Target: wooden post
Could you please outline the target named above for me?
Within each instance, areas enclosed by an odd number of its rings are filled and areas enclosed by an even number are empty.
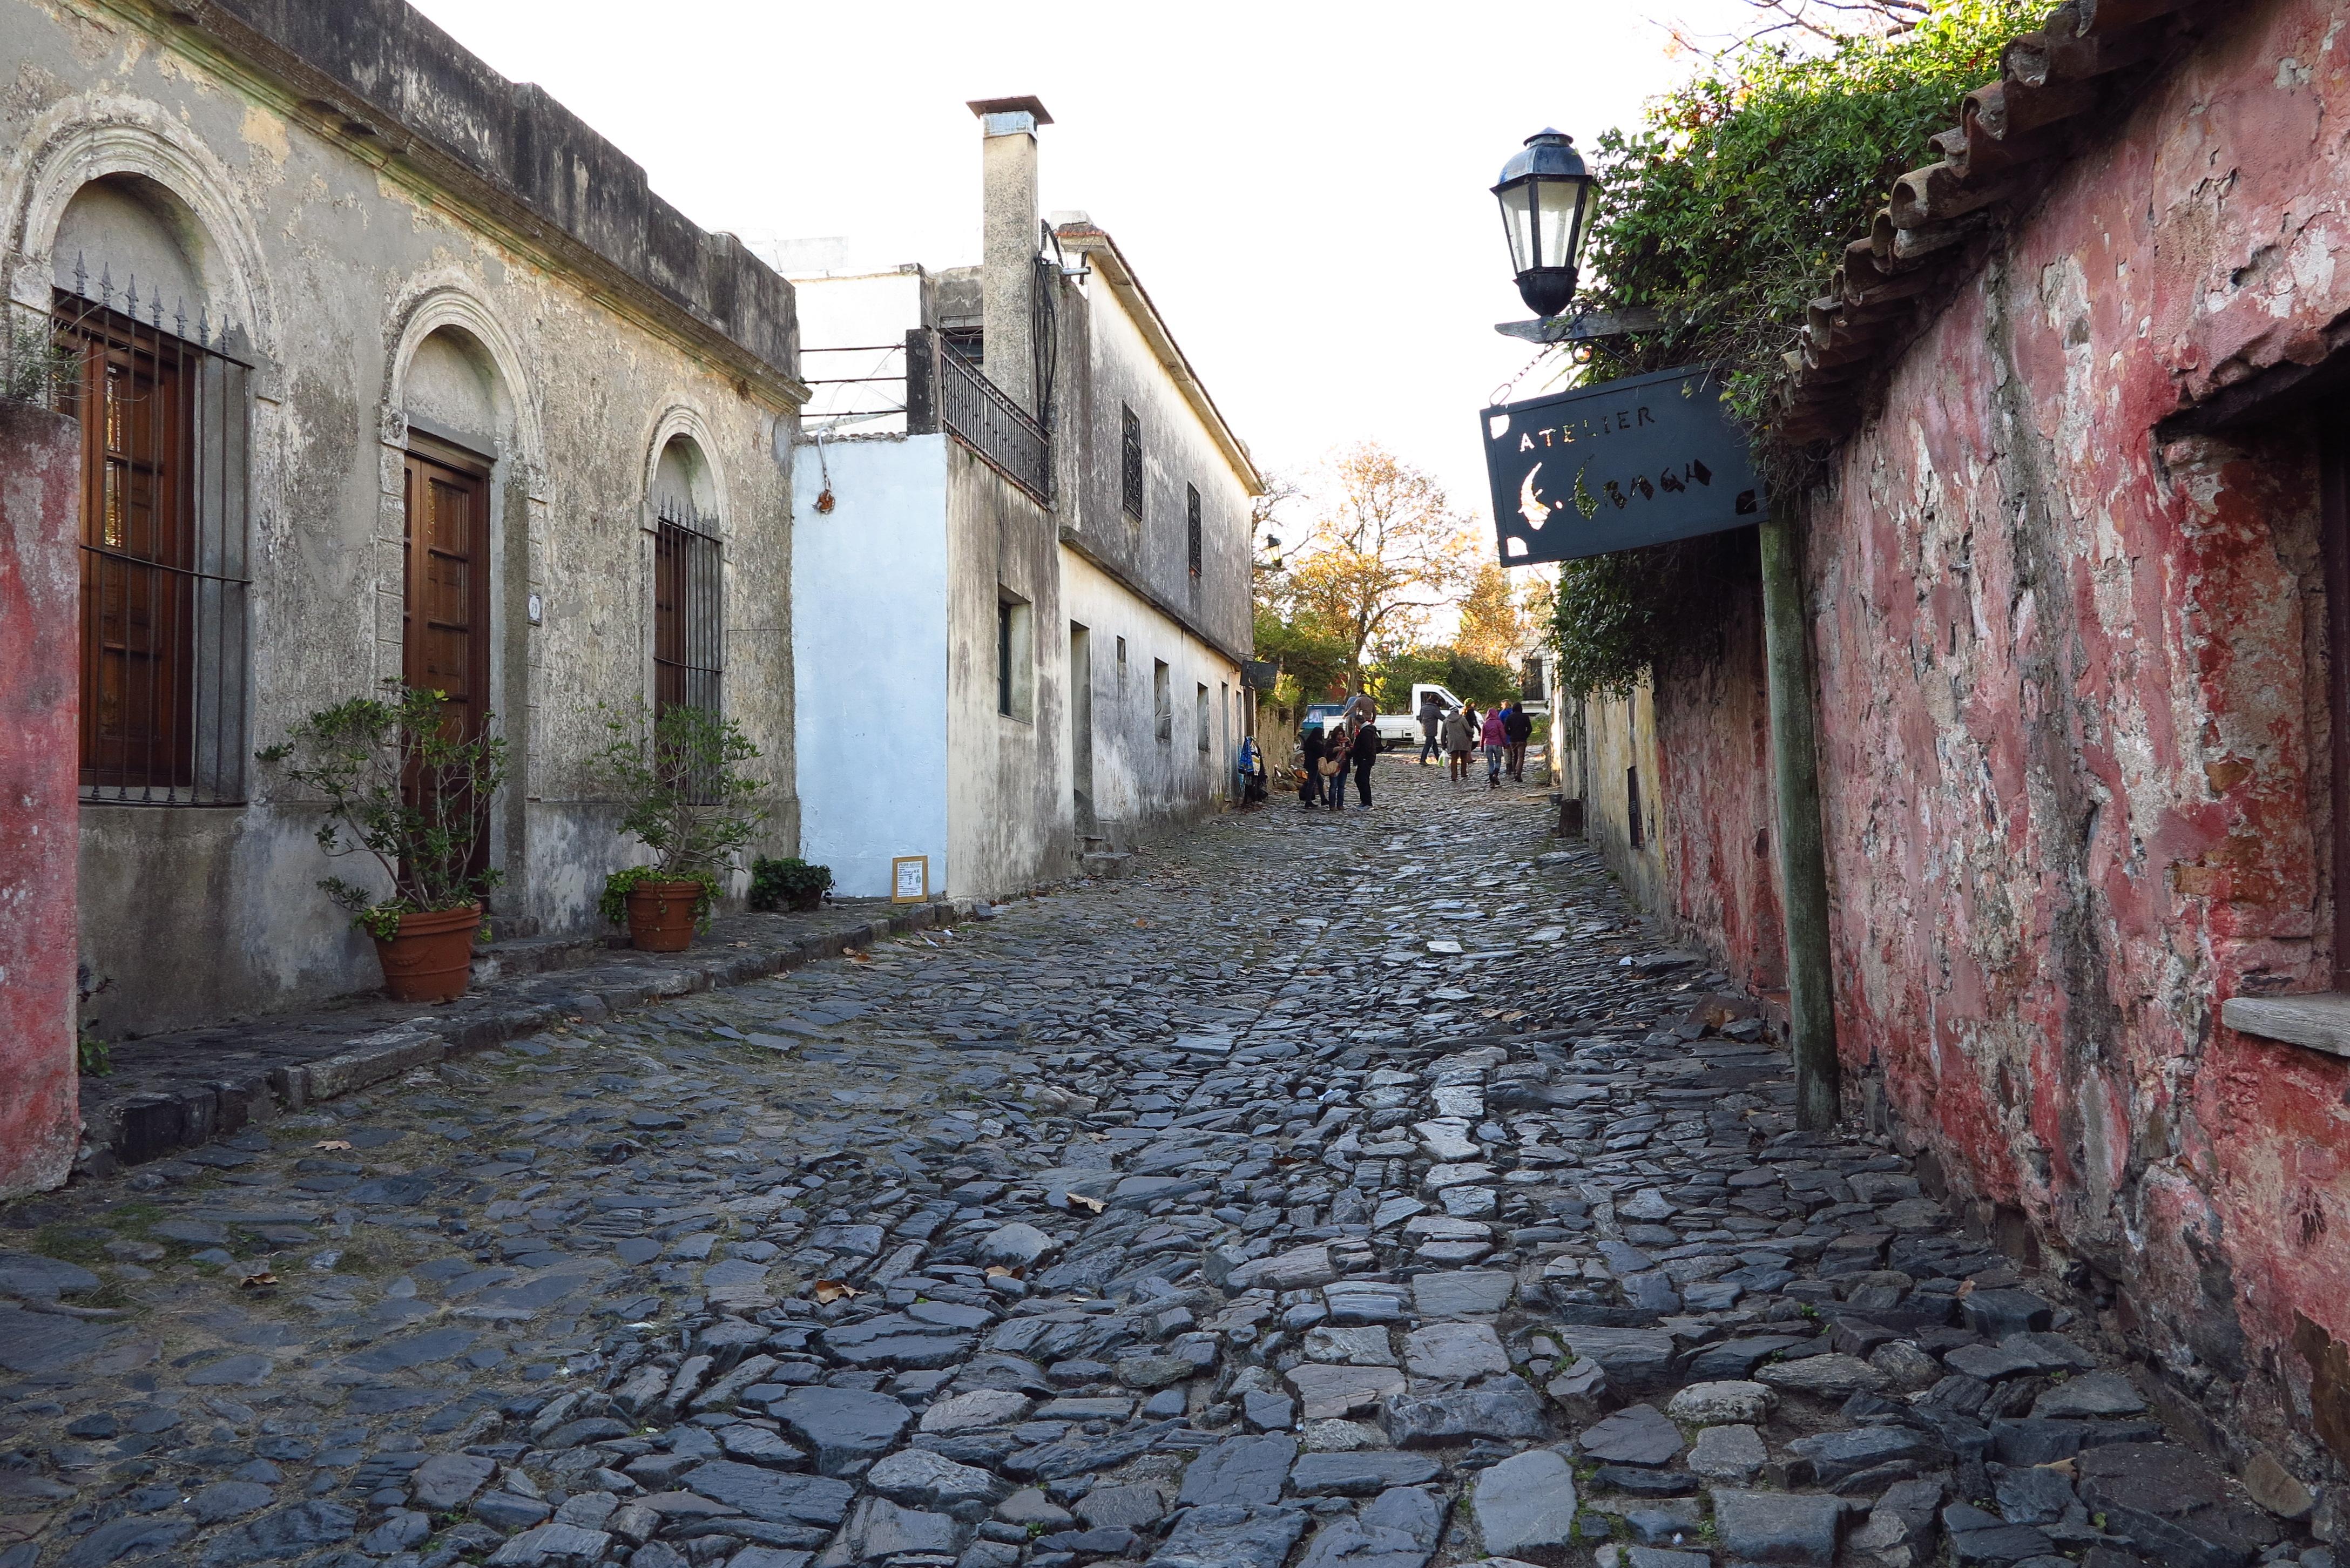
[[[1770,722],[1774,769],[1778,846],[1784,905],[1786,952],[1798,1127],[1809,1130],[1832,1128],[1840,1116],[1840,1084],[1830,968],[1826,881],[1804,599],[1792,524],[1775,513],[1759,527]]]

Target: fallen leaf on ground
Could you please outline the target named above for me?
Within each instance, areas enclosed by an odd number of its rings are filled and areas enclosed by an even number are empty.
[[[861,1293],[842,1282],[820,1279],[815,1282],[812,1293],[815,1300],[820,1304],[827,1304],[838,1300],[854,1298]]]
[[[1072,1192],[1066,1195],[1072,1206],[1082,1206],[1094,1214],[1097,1215],[1103,1213],[1106,1206],[1103,1200]]]
[[[998,1264],[990,1266],[986,1271],[986,1278],[1002,1278],[1021,1279],[1024,1277],[1021,1270]]]
[[[279,1282],[273,1273],[264,1272],[244,1276],[239,1281],[241,1287],[253,1288],[273,1286]]]
[[[320,1150],[349,1150],[354,1147],[350,1141],[340,1139],[322,1139],[314,1144],[314,1148]]]

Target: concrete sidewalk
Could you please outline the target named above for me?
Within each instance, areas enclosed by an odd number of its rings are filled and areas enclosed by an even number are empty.
[[[454,1002],[426,1007],[368,995],[343,998],[314,1009],[124,1042],[113,1047],[109,1075],[81,1079],[82,1144],[75,1165],[78,1177],[103,1176],[233,1135],[248,1125],[380,1082],[416,1067],[528,1035],[563,1019],[595,1021],[665,998],[745,982],[867,946],[886,937],[951,925],[972,915],[970,899],[899,906],[871,899],[845,901],[808,914],[763,913],[723,916],[682,954],[647,954],[599,935],[503,941],[479,950],[471,992]]]

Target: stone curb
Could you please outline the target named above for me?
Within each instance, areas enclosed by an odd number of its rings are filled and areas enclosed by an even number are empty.
[[[347,1039],[316,1060],[235,1078],[177,1086],[172,1093],[137,1096],[106,1107],[85,1127],[73,1175],[88,1179],[235,1134],[246,1127],[398,1077],[416,1068],[492,1047],[539,1032],[566,1016],[593,1020],[702,991],[725,988],[785,972],[872,943],[972,918],[972,899],[952,899],[915,906],[882,918],[772,947],[687,953],[677,959],[633,956],[601,966],[552,972],[576,978],[577,991],[556,1002],[518,1001],[443,1023],[430,1015]],[[548,973],[516,975],[516,981],[545,981]]]

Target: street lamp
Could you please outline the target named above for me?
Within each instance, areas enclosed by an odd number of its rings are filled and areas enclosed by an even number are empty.
[[[1548,318],[1563,313],[1573,300],[1577,280],[1576,264],[1585,239],[1596,183],[1567,136],[1550,128],[1526,139],[1523,150],[1506,162],[1493,193],[1500,202],[1522,299],[1538,317]]]

